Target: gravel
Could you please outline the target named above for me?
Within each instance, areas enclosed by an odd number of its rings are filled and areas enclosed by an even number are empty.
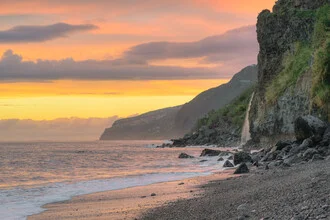
[[[263,167],[252,169],[250,174],[225,180],[212,182],[202,187],[206,192],[200,197],[184,200],[179,200],[161,207],[149,210],[141,219],[147,220],[151,219],[164,220],[166,219],[171,220],[177,219],[186,220],[209,220],[216,219],[220,220],[235,219],[254,219],[258,220],[262,219],[266,220],[277,219],[285,220],[330,219],[330,160],[310,162],[283,168],[278,167],[267,170]]]

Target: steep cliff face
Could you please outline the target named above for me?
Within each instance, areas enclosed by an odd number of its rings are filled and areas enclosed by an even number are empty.
[[[329,114],[330,89],[329,84],[329,63],[330,45],[329,41],[330,13],[329,0],[279,0],[274,7],[272,12],[265,10],[259,14],[257,26],[257,32],[260,49],[258,60],[258,82],[250,113],[250,128],[252,137],[255,142],[268,143],[270,144],[284,137],[289,138],[293,137],[293,121],[299,116],[310,113],[328,120]]]

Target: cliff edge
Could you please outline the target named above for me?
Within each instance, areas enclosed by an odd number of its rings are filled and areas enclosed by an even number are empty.
[[[262,144],[272,144],[278,140],[285,138],[290,139],[294,139],[294,127],[293,123],[295,119],[302,115],[312,114],[325,120],[329,121],[330,117],[330,39],[330,8],[328,0],[278,0],[275,5],[272,12],[268,10],[263,11],[258,15],[257,30],[257,34],[260,50],[258,57],[258,80],[249,118],[251,135],[254,142]]]

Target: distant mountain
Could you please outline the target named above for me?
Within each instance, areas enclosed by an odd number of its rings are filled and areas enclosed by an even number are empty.
[[[167,108],[154,111],[143,114],[139,116],[123,119],[118,120],[114,123],[112,127],[105,129],[99,140],[132,140],[161,139],[165,139],[173,137],[178,137],[182,135],[182,133],[176,131],[174,127],[175,127],[175,117],[178,112],[182,106],[177,106],[175,107]]]
[[[153,111],[136,117],[133,117],[116,121],[111,128],[107,128],[101,136],[99,140],[126,140],[161,139],[168,139],[181,137],[185,134],[192,130],[199,119],[205,116],[212,110],[217,110],[227,105],[258,81],[257,80],[257,68],[256,64],[245,68],[235,75],[230,82],[203,92],[197,96],[191,101],[182,106],[180,106]]]
[[[252,65],[245,68],[238,73],[234,75],[230,82],[227,83],[215,88],[213,88],[203,92],[197,96],[191,101],[182,106],[175,119],[175,126],[177,130],[188,132],[193,128],[197,121],[199,119],[203,117],[212,110],[217,110],[227,105],[237,97],[241,95],[247,89],[257,82],[257,75],[258,69],[256,65]]]

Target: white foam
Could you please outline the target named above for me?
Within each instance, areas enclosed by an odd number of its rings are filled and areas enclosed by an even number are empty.
[[[69,183],[57,183],[35,188],[31,188],[25,189],[21,188],[17,188],[9,190],[0,190],[0,218],[6,220],[18,220],[25,219],[30,215],[41,213],[44,209],[41,207],[46,204],[68,200],[74,196],[82,195],[105,191],[122,189],[136,186],[140,186],[163,182],[174,181],[199,176],[209,175],[211,173],[205,172],[201,173],[172,173],[152,174],[148,174],[140,176],[134,176],[122,178],[115,178],[103,180],[96,180],[86,181],[68,184]]]

